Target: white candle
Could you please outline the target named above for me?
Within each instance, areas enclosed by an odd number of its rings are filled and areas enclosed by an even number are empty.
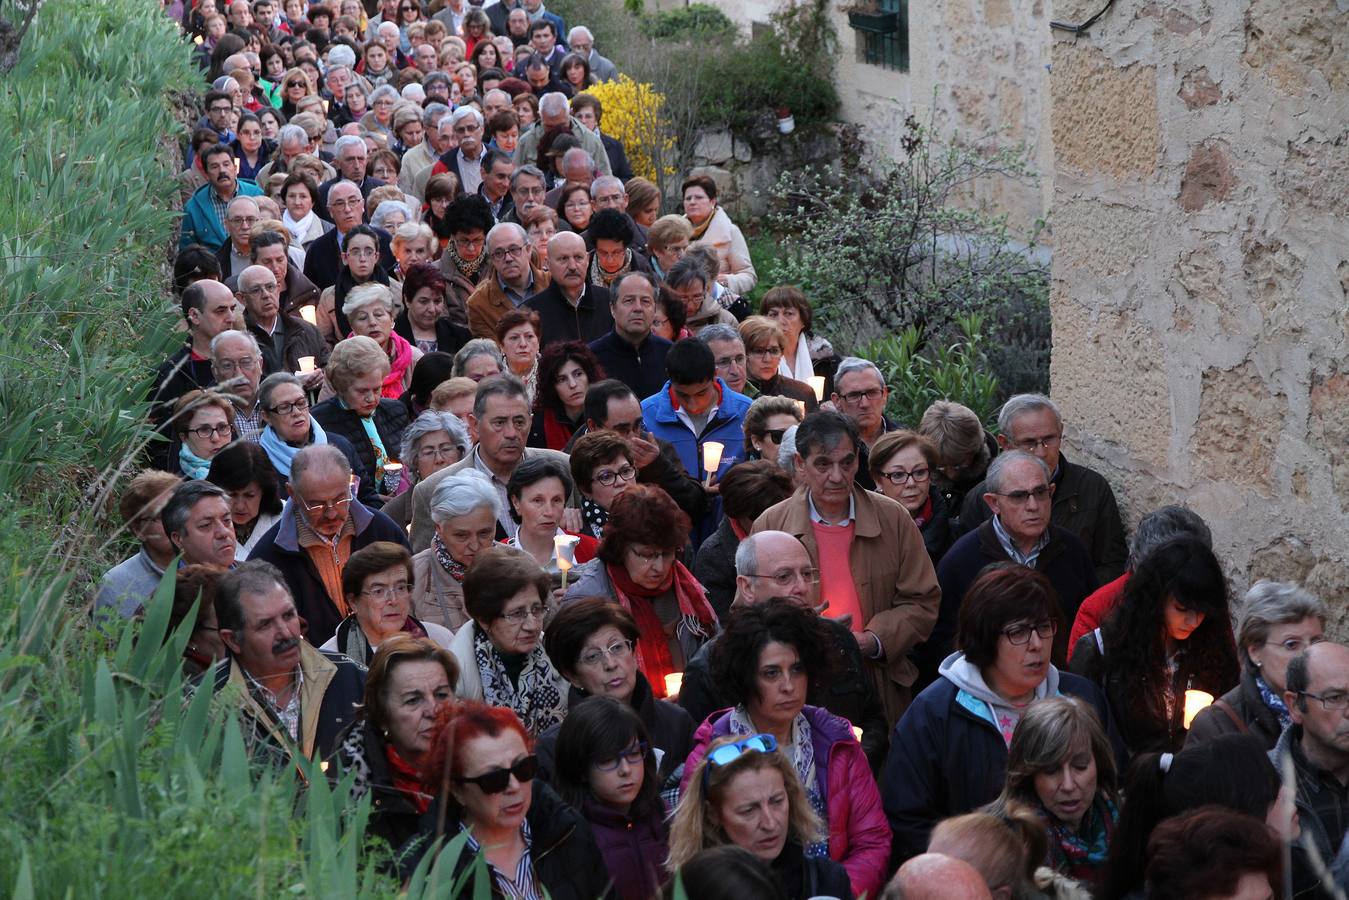
[[[825,379],[823,376],[812,376],[808,378],[808,382],[813,390],[816,397],[817,401],[823,401],[824,397]]]
[[[1212,694],[1198,690],[1186,690],[1184,702],[1184,717],[1183,722],[1184,728],[1189,729],[1195,716],[1204,709],[1213,704],[1214,698]]]
[[[561,588],[565,591],[567,584],[567,576],[569,571],[575,564],[574,549],[580,538],[572,535],[562,534],[554,536],[555,557],[558,567],[562,574],[561,583]]]
[[[682,685],[682,673],[674,673],[664,676],[665,687],[668,698],[677,698]]]
[[[194,44],[200,45],[204,43],[204,37],[201,35],[197,35],[194,39]]]
[[[303,356],[298,359],[301,373],[307,373],[315,371],[315,358],[312,356]]]
[[[311,305],[307,305],[300,308],[300,315],[303,320],[312,325],[317,325],[316,308]]]
[[[712,478],[720,465],[724,450],[724,446],[721,442],[709,441],[703,444],[702,450],[704,471],[706,476],[705,483],[710,484]]]
[[[855,738],[860,742],[862,737],[863,731],[861,727],[857,726],[853,726],[852,729]]]

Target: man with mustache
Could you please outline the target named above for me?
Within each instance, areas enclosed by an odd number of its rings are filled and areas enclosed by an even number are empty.
[[[557,341],[594,341],[609,333],[613,326],[609,290],[588,282],[589,255],[582,237],[574,232],[558,232],[548,242],[548,256],[551,284],[525,301],[525,306],[540,313],[541,346]]]
[[[242,564],[220,581],[214,601],[220,637],[229,653],[204,674],[199,685],[209,685],[214,695],[232,687],[227,696],[237,699],[245,744],[251,758],[284,768],[304,758],[321,760],[330,757],[353,718],[364,694],[365,670],[341,654],[320,652],[302,638],[303,623],[281,571],[269,563],[254,560]]]
[[[207,182],[195,191],[184,207],[179,249],[194,243],[202,244],[214,252],[220,249],[228,238],[225,223],[227,206],[236,195],[254,197],[263,193],[252,181],[238,179],[232,148],[222,143],[206,148],[201,155],[201,166]]]
[[[376,541],[391,541],[407,546],[407,537],[403,530],[380,511],[367,507],[353,497],[351,466],[345,455],[332,444],[312,445],[299,451],[292,462],[289,497],[278,522],[260,539],[249,560],[265,560],[278,568],[307,628],[304,635],[313,646],[320,646],[334,635],[337,625],[351,612],[341,586],[341,572],[352,553]]]

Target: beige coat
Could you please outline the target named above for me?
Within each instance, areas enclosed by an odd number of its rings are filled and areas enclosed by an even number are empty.
[[[714,211],[711,221],[703,235],[695,243],[708,246],[715,250],[720,264],[720,273],[727,276],[727,286],[734,294],[743,295],[750,293],[757,283],[757,274],[753,266],[748,247],[741,231],[719,205]]]
[[[438,624],[455,632],[470,619],[464,605],[463,585],[454,579],[436,559],[433,548],[429,548],[413,556],[414,585],[411,597],[412,615],[421,621]]]
[[[898,503],[877,493],[854,488],[856,527],[849,560],[867,632],[873,632],[882,642],[885,658],[869,665],[889,723],[892,727],[912,699],[910,690],[918,671],[908,656],[913,647],[929,636],[935,624],[940,602],[940,588],[920,531],[906,510]],[[815,566],[819,567],[819,556],[809,513],[806,489],[802,487],[793,496],[769,508],[754,522],[753,531],[777,530],[792,534],[803,542]]]

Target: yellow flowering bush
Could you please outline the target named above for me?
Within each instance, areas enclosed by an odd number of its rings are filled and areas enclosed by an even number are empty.
[[[623,143],[634,174],[653,181],[657,181],[657,165],[664,165],[664,175],[675,174],[675,168],[667,163],[673,159],[675,142],[662,116],[666,97],[647,83],[638,83],[628,76],[620,74],[618,80],[594,85],[586,90],[601,102],[603,131]]]

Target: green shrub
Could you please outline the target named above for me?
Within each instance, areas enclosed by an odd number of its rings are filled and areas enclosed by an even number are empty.
[[[703,3],[693,3],[689,5],[646,15],[642,22],[642,30],[645,35],[656,40],[702,40],[734,36],[737,27],[718,7]]]
[[[989,431],[994,431],[999,401],[999,384],[997,376],[993,374],[984,348],[987,342],[980,315],[961,316],[956,325],[960,338],[948,346],[937,346],[924,340],[918,328],[910,325],[897,335],[880,338],[861,350],[860,355],[875,362],[882,372],[891,392],[886,411],[891,418],[910,427],[917,427],[926,409],[938,399],[961,403],[976,413]]]

